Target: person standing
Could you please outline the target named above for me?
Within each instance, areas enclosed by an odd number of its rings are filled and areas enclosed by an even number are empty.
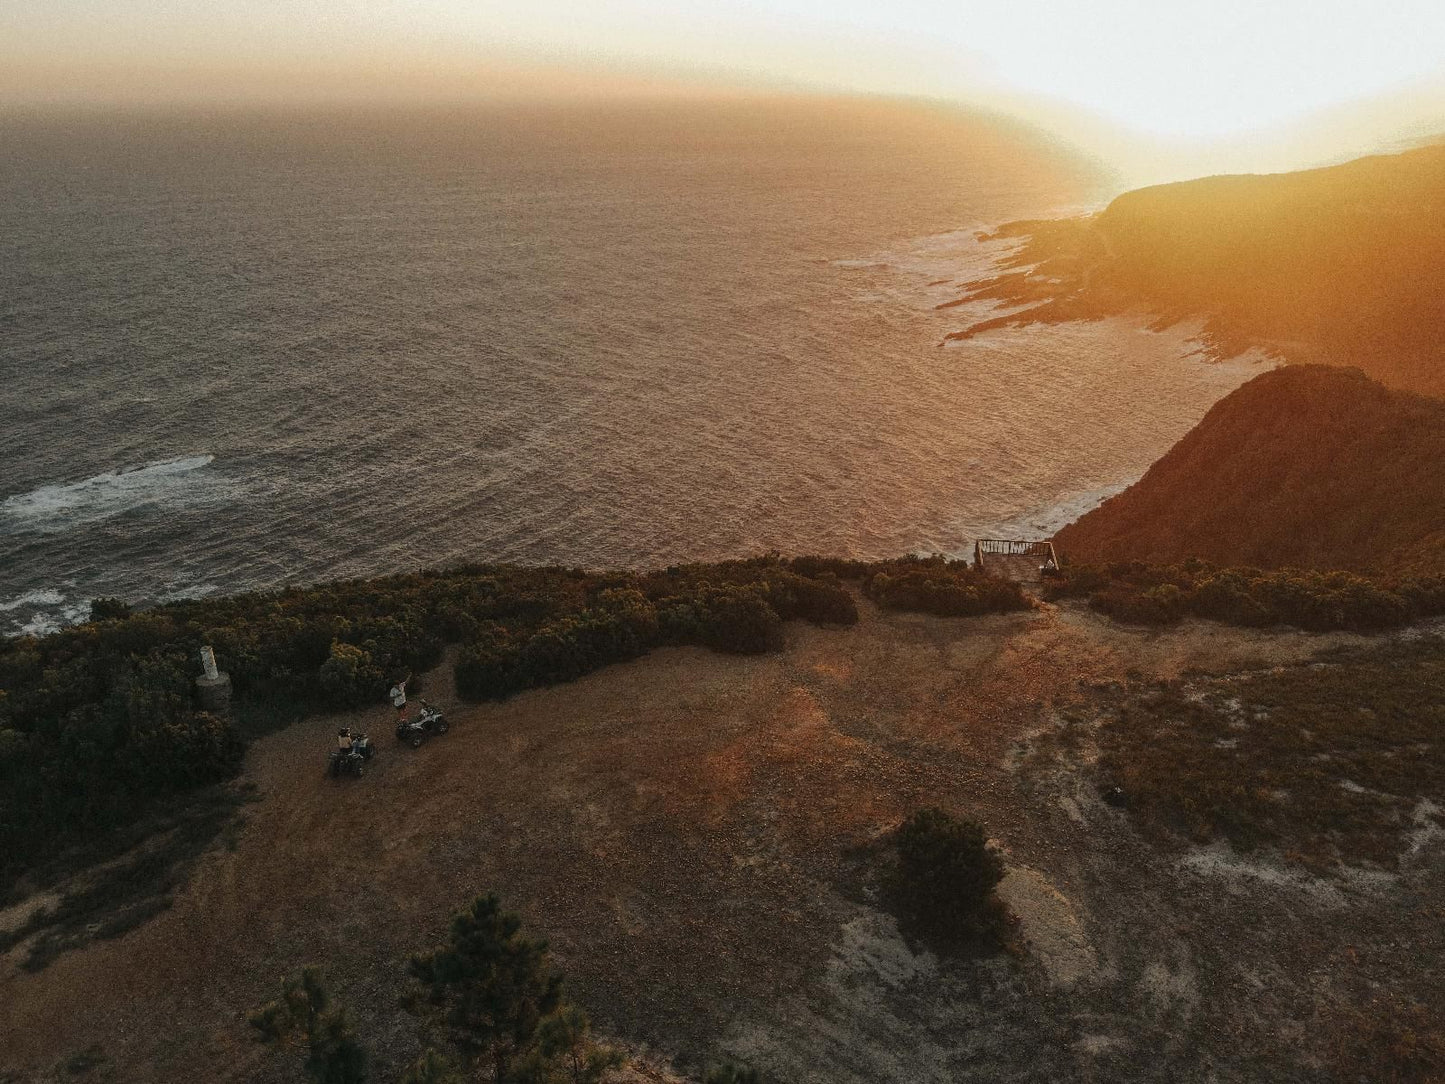
[[[389,692],[392,704],[396,710],[398,724],[406,719],[406,686],[410,679],[410,674],[406,677],[394,683]]]

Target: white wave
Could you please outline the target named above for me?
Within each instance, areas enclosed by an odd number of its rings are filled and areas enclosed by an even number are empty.
[[[11,612],[30,606],[56,606],[63,602],[64,596],[60,591],[52,589],[42,589],[29,591],[0,603],[0,612]]]
[[[1125,481],[1060,494],[1048,503],[1038,505],[1023,513],[994,520],[958,523],[954,530],[970,541],[960,548],[925,547],[919,552],[942,552],[951,558],[972,558],[974,538],[1036,540],[1049,539],[1061,529],[1097,507],[1104,501],[1128,488],[1138,478],[1131,478]]]
[[[219,585],[207,582],[197,584],[175,585],[158,594],[155,598],[156,602],[163,603],[204,598],[215,594],[222,589]]]
[[[38,612],[32,615],[30,620],[18,626],[18,635],[40,637],[48,635],[84,621],[89,617],[91,604],[88,599],[61,606],[49,612]]]
[[[886,300],[920,311],[933,311],[942,303],[954,302],[963,292],[964,283],[997,274],[997,261],[1022,243],[1017,239],[982,240],[986,227],[981,224],[911,239],[892,249],[862,257],[829,261],[833,267],[845,270],[874,270],[892,272],[901,290]],[[996,307],[991,300],[953,307],[938,317],[953,325],[965,326]]]
[[[1014,537],[1047,538],[1100,505],[1104,501],[1126,489],[1135,479],[1064,494],[1051,503],[1019,516],[995,525],[992,530],[999,532],[988,537],[1009,538]]]
[[[0,636],[44,636],[88,619],[91,603],[89,597],[75,598],[59,588],[41,588],[27,591],[0,603]]]
[[[214,461],[214,455],[206,454],[159,462],[135,469],[103,473],[76,483],[44,486],[0,501],[0,522],[7,522],[15,528],[49,531],[65,530],[77,525],[102,519],[148,503],[177,504],[202,496],[214,495],[225,484],[205,469]]]

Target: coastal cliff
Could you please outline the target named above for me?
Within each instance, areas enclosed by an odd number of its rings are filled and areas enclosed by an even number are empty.
[[[1264,374],[1224,398],[1137,483],[1058,533],[1055,544],[1070,560],[1090,562],[1137,560],[1168,563],[1195,557],[1223,565],[1286,566],[1411,574],[1445,571],[1445,401],[1386,388],[1357,371],[1312,365],[1282,367]]]
[[[1273,175],[1218,176],[1145,188],[1122,194],[1098,215],[1068,220],[1015,222],[1000,228],[990,239],[1020,239],[1019,248],[1003,260],[996,275],[966,283],[954,305],[983,299],[1023,307],[954,332],[947,339],[965,339],[997,327],[1073,321],[1143,311],[1163,324],[1202,317],[1202,342],[1211,356],[1228,357],[1255,347],[1286,361],[1352,366],[1389,385],[1428,394],[1445,394],[1445,345],[1437,333],[1445,314],[1445,145],[1434,145],[1395,155],[1369,157],[1321,169]]]

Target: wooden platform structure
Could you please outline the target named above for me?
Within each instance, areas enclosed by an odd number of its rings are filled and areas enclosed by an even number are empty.
[[[980,539],[974,543],[974,566],[991,574],[1022,583],[1036,583],[1042,580],[1041,568],[1045,566],[1058,567],[1057,557],[1051,540],[1026,540]]]

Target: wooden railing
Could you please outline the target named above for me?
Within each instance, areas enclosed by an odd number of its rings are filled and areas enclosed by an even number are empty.
[[[1059,567],[1052,540],[1024,540],[980,539],[975,542],[974,564],[982,569],[985,555],[991,554],[1003,556],[1023,556],[1039,558],[1044,563]]]

